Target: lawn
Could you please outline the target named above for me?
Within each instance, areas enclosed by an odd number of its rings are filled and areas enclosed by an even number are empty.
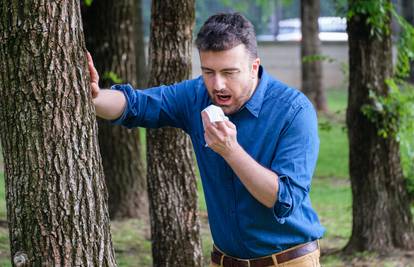
[[[389,259],[383,259],[371,254],[365,254],[352,258],[343,258],[332,252],[341,249],[346,243],[351,233],[352,213],[352,199],[348,175],[348,147],[344,121],[346,102],[346,90],[330,90],[328,96],[330,111],[328,115],[320,117],[320,153],[311,191],[312,202],[320,217],[322,223],[326,229],[326,233],[321,242],[323,255],[321,259],[323,266],[411,266],[406,262],[401,262],[399,258]],[[150,231],[148,222],[136,220],[124,220],[111,222],[112,234],[118,265],[124,267],[151,266],[151,252]],[[201,185],[199,182],[199,203],[202,226],[201,232],[202,236],[203,252],[206,266],[208,266],[210,249],[212,242],[208,226],[206,208]],[[0,226],[0,266],[10,266],[9,259],[8,230]],[[4,180],[2,171],[0,168],[0,220],[5,220]],[[141,129],[141,138],[145,141],[145,131]]]

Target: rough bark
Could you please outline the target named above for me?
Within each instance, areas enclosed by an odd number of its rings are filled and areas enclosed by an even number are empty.
[[[147,131],[148,181],[148,191],[150,202],[151,231],[153,243],[152,249],[154,266],[202,266],[201,259],[202,255],[199,231],[199,220],[197,210],[197,189],[189,138],[180,130],[169,128]],[[152,5],[149,61],[151,65],[149,79],[149,86],[174,83],[190,77],[191,69],[192,32],[194,21],[194,0],[153,0]]]
[[[402,0],[402,4],[401,2],[402,8],[402,14],[405,19],[412,25],[414,26],[414,1],[412,0]],[[414,83],[414,64],[413,60],[410,64],[410,74],[408,78],[408,81],[412,83]]]
[[[105,77],[105,73],[113,72],[124,82],[135,84],[137,71],[136,62],[136,51],[135,40],[137,32],[136,13],[136,0],[100,0],[93,1],[91,6],[83,9],[83,18],[85,30],[86,44],[93,57],[97,69],[101,76],[101,87],[108,88],[115,83],[111,79]],[[147,197],[144,165],[141,156],[141,147],[138,128],[132,130],[119,126],[113,126],[110,122],[99,119],[99,141],[107,187],[109,195],[109,212],[111,218],[146,218],[148,214],[148,202]]]
[[[391,38],[388,34],[381,37],[371,35],[371,30],[365,15],[357,14],[348,21],[350,71],[349,94],[347,113],[347,121],[350,152],[350,172],[353,200],[353,224],[352,235],[345,249],[346,252],[365,251],[372,251],[382,253],[391,252],[393,248],[414,249],[414,227],[400,162],[399,144],[391,137],[383,138],[378,135],[378,128],[361,111],[361,107],[366,104],[372,104],[369,98],[369,90],[381,95],[385,95],[389,92],[384,80],[392,76],[392,61]],[[351,6],[353,1],[349,1]]]
[[[317,111],[327,111],[327,105],[325,92],[322,86],[322,62],[319,60],[303,60],[305,58],[320,55],[320,47],[319,32],[318,19],[320,12],[320,0],[301,0],[301,30],[302,34],[301,47],[301,56],[302,60],[301,65],[302,75],[302,90],[313,103]]]
[[[12,260],[14,266],[116,266],[111,240],[107,202],[107,195],[99,151],[95,115],[90,95],[89,75],[86,62],[86,53],[78,1],[36,1],[11,0],[0,2],[0,131],[4,157],[7,207]]]

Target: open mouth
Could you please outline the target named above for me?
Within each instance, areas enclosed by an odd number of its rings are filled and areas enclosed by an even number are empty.
[[[231,99],[231,95],[220,94],[216,94],[216,99],[219,105],[224,105],[229,103]]]

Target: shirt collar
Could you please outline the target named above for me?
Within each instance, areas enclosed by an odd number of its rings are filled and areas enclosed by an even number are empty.
[[[245,106],[250,112],[253,115],[257,118],[260,112],[264,99],[264,98],[267,88],[269,77],[267,73],[261,65],[259,68],[259,72],[258,77],[259,75],[260,80],[257,86],[249,100],[246,102]]]

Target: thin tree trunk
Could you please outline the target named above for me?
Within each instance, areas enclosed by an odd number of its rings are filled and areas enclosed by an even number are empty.
[[[302,90],[313,103],[316,109],[323,112],[327,111],[327,105],[325,93],[322,86],[322,62],[319,60],[310,60],[305,57],[320,56],[320,47],[319,32],[318,19],[320,12],[320,0],[301,0],[301,29],[302,33],[301,50],[301,56],[302,60],[301,64],[302,68]]]
[[[412,0],[402,0],[402,10],[403,16],[410,24],[414,26],[414,1]],[[410,74],[408,78],[408,81],[412,83],[414,83],[414,64],[413,60],[410,64]]]
[[[202,265],[202,256],[199,229],[199,220],[197,210],[197,189],[189,138],[180,130],[169,128],[147,131],[148,179],[148,189],[150,204],[151,229],[153,244],[152,250],[154,266],[184,266],[189,267]],[[194,0],[153,0],[152,4],[150,50],[149,56],[151,64],[149,86],[174,83],[190,77],[191,68],[192,33],[195,11]]]
[[[87,46],[93,56],[96,67],[101,76],[102,85],[105,89],[117,82],[107,77],[109,72],[115,75],[124,82],[129,82],[136,85],[136,51],[135,40],[137,32],[136,13],[136,0],[100,0],[93,1],[91,6],[84,9],[83,16]],[[103,162],[105,176],[109,194],[109,210],[111,218],[146,218],[148,214],[148,203],[146,191],[145,171],[141,156],[141,147],[138,129],[131,130],[120,126],[114,126],[104,120],[99,120],[99,141]]]
[[[78,1],[35,1],[11,0],[0,2],[0,114],[1,136],[5,165],[6,196],[12,260],[14,266],[116,266],[111,240],[107,202],[107,197],[98,145],[95,112],[91,101],[89,75],[86,62],[86,53]]]
[[[144,37],[145,37],[144,31],[143,6],[142,0],[136,0],[136,12],[135,19],[136,17],[135,35],[136,41],[135,45],[136,57],[136,72],[137,82],[136,86],[139,88],[144,88],[147,84],[147,69],[146,56],[145,52],[146,50],[146,46]]]
[[[366,22],[368,17],[356,13],[348,22],[350,69],[349,96],[347,114],[348,135],[350,144],[350,171],[353,199],[353,224],[352,235],[345,249],[346,252],[363,251],[373,251],[385,254],[395,248],[414,249],[414,227],[400,162],[399,144],[391,137],[383,138],[378,135],[378,129],[361,111],[362,106],[366,104],[374,105],[369,98],[370,90],[379,95],[386,95],[389,91],[384,79],[392,77],[392,57],[391,36],[384,34],[381,38],[371,34],[370,24]],[[355,2],[350,1],[350,6]]]

